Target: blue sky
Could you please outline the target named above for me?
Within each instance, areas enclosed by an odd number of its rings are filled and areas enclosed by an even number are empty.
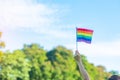
[[[119,46],[120,48],[120,23],[119,25],[120,17],[120,0],[0,0],[0,29],[3,33],[1,40],[3,40],[6,42],[6,46],[5,50],[10,50],[10,51],[23,48],[23,45],[26,44],[37,43],[44,47],[44,49],[49,50],[50,50],[59,45],[62,45],[69,49],[71,49],[75,52],[76,45],[75,41],[76,37],[76,33],[75,31],[76,27],[80,27],[84,28],[93,29],[94,31],[93,37],[92,44],[80,43],[78,43],[78,48],[81,54],[84,54],[90,62],[95,64],[96,65],[102,65],[106,67],[108,71],[111,70],[116,70],[120,71],[119,66],[120,66],[119,62],[120,52]]]

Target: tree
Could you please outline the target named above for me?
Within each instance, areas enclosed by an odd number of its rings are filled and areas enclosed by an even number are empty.
[[[16,50],[12,53],[5,53],[4,55],[4,59],[1,63],[0,66],[1,64],[1,73],[0,74],[2,78],[2,80],[15,80],[19,79],[20,80],[20,79],[25,80],[29,80],[29,76],[28,72],[30,71],[30,66],[25,58],[26,57],[24,53],[20,50]]]
[[[5,45],[4,41],[2,41],[0,40],[0,48],[4,48],[5,46]],[[2,34],[2,32],[0,32],[0,38],[1,40]]]
[[[49,51],[44,50],[43,47],[42,47],[37,44],[32,44],[28,45],[24,45],[24,48],[20,50],[19,49],[15,50],[12,52],[6,51],[2,56],[2,60],[0,63],[0,80],[82,80],[81,76],[79,73],[78,67],[77,64],[74,59],[72,50],[70,50],[62,46],[58,46],[53,49]],[[82,55],[81,54],[83,65],[84,63],[85,68],[88,72],[90,76],[91,80],[107,80],[111,73],[107,72],[104,66],[100,65],[98,66],[94,66],[94,64],[93,64],[88,61],[86,56]]]
[[[69,50],[62,46],[59,46],[55,48],[47,53],[48,58],[51,62],[53,66],[53,68],[51,80],[53,79],[56,80],[80,80],[81,78],[80,74],[79,76],[79,71],[77,70],[78,68],[77,69],[77,64],[76,64],[74,59],[73,56],[73,52],[70,50]]]
[[[29,72],[30,80],[49,80],[51,76],[51,65],[50,60],[49,62],[46,55],[46,51],[41,47],[37,44],[33,44],[29,45],[25,45],[23,49],[24,52],[26,56],[26,58],[29,62],[31,64],[31,68]]]
[[[113,75],[119,75],[119,72],[115,70],[111,70],[110,73]]]
[[[2,41],[1,40],[2,32],[0,32],[0,48],[4,48],[5,47],[5,43]],[[0,63],[2,60],[3,52],[0,50]]]

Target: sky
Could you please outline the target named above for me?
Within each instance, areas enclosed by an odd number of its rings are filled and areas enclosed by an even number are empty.
[[[7,50],[12,51],[16,49],[22,49],[24,44],[28,44],[37,43],[41,46],[46,50],[50,50],[54,48],[59,45],[65,46],[67,48],[73,50],[73,52],[76,50],[76,27],[85,28],[94,30],[94,32],[92,38],[92,42],[91,44],[87,44],[83,42],[81,42],[77,43],[78,45],[78,49],[80,53],[85,55],[90,63],[94,63],[96,65],[101,65],[105,66],[107,71],[113,70],[118,71],[120,72],[120,63],[119,65],[120,57],[120,26],[120,0],[0,0],[0,31],[3,32],[2,36],[0,40],[5,41],[6,45],[6,48],[1,50]]]

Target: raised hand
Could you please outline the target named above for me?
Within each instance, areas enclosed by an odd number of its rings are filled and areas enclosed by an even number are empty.
[[[79,51],[77,49],[75,52],[75,56],[74,57],[76,61],[81,61],[81,57]]]

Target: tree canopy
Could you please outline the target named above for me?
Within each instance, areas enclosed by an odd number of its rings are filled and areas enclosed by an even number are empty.
[[[62,46],[58,46],[53,49],[49,51],[45,50],[38,44],[31,44],[29,45],[24,45],[23,49],[14,50],[13,52],[8,52],[10,51],[3,52],[3,54],[1,58],[0,67],[0,80],[82,80],[82,78],[79,72],[78,67],[74,59],[72,50],[66,48]],[[84,65],[86,69],[90,75],[91,80],[107,80],[110,75],[112,74],[111,72],[107,72],[104,66],[100,65],[98,66],[94,66],[94,64],[93,64],[88,61],[86,56],[82,55],[82,60]],[[114,72],[113,70],[112,72]]]

